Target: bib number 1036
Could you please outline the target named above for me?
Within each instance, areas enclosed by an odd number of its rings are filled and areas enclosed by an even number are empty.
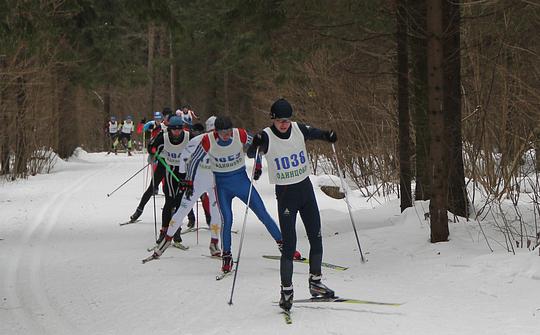
[[[293,154],[288,157],[287,156],[275,158],[274,161],[276,165],[277,169],[277,170],[288,169],[292,166],[292,167],[296,167],[306,162],[306,159],[304,151],[302,151],[298,154]]]

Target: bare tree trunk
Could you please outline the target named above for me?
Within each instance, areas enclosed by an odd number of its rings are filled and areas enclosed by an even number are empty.
[[[155,104],[155,71],[154,66],[155,44],[155,27],[153,23],[148,23],[148,57],[147,70],[149,81],[149,89],[150,99],[149,103],[152,111],[156,111]]]
[[[2,74],[6,73],[7,66],[6,62],[6,58],[4,55],[0,55],[0,81],[2,86],[0,86],[0,116],[1,114],[0,126],[0,175],[8,175],[10,172],[10,166],[9,162],[10,152],[8,131],[10,122],[8,114],[7,89],[6,84],[8,80],[6,75]]]
[[[429,165],[429,146],[430,140],[429,127],[429,123],[427,111],[428,100],[427,95],[427,54],[426,23],[426,5],[424,1],[408,0],[408,12],[411,18],[408,22],[409,30],[411,36],[412,78],[412,97],[411,106],[413,110],[413,116],[415,131],[415,200],[426,200],[430,199],[431,179]]]
[[[443,9],[443,24],[446,34],[444,41],[444,62],[445,66],[444,71],[445,75],[444,94],[444,110],[446,118],[447,134],[448,132],[449,158],[448,166],[449,172],[449,201],[448,205],[451,212],[462,217],[468,217],[468,210],[467,191],[465,187],[465,176],[464,172],[462,148],[461,111],[462,107],[461,100],[461,60],[460,53],[461,49],[460,42],[460,6],[459,1],[451,0],[444,0]]]
[[[17,77],[17,93],[16,97],[17,107],[17,116],[15,119],[15,159],[14,164],[13,179],[20,177],[26,177],[28,170],[27,166],[29,153],[28,152],[28,143],[27,139],[28,129],[26,119],[27,103],[26,82],[23,77]]]
[[[536,172],[539,173],[540,173],[540,125],[538,126],[536,126],[534,130],[535,136],[535,143],[536,161]],[[540,116],[539,114],[537,124],[540,124]]]
[[[103,125],[106,125],[112,114],[111,113],[111,91],[110,93],[111,88],[109,83],[108,82],[105,86],[104,98],[103,105]],[[102,132],[104,140],[103,150],[105,150],[109,151],[110,149],[111,143],[110,145],[107,135],[108,137],[108,131],[107,129],[107,134],[104,134],[104,132]]]
[[[176,70],[174,54],[173,45],[173,39],[172,32],[173,31],[169,30],[169,48],[170,54],[169,52],[170,68],[170,105],[172,109],[175,106],[177,106],[176,83]]]
[[[400,205],[402,213],[408,207],[412,207],[411,186],[410,138],[409,94],[408,89],[408,64],[407,35],[406,0],[397,0],[396,12],[397,24],[397,31],[396,35],[397,43],[397,59],[398,105],[397,103],[399,126],[399,151],[400,173]]]
[[[224,71],[223,82],[224,106],[224,111],[225,115],[230,115],[230,111],[229,90],[229,72],[226,68]]]
[[[74,150],[79,144],[79,135],[78,133],[79,127],[76,116],[75,95],[75,89],[72,84],[65,75],[59,77],[59,80],[62,80],[60,86],[61,87],[59,99],[59,108],[58,112],[59,118],[59,132],[58,155],[62,158],[67,158],[71,156]]]
[[[432,192],[430,204],[431,238],[432,243],[447,241],[449,234],[447,212],[447,182],[448,172],[446,162],[447,155],[445,137],[445,124],[443,106],[443,87],[444,83],[443,66],[443,52],[442,37],[443,33],[442,24],[442,0],[427,0],[428,58],[427,56],[428,68],[428,101],[429,119],[431,139],[430,148],[430,164],[432,168]]]

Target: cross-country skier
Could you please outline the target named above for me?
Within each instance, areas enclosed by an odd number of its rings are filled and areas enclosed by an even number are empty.
[[[193,206],[197,198],[206,192],[209,198],[211,215],[210,229],[211,233],[211,239],[209,248],[211,256],[220,256],[221,252],[219,245],[219,234],[221,227],[221,217],[216,198],[214,178],[210,164],[210,158],[208,154],[198,166],[198,170],[192,184],[193,186],[191,197],[184,196],[176,212],[170,221],[166,237],[156,248],[154,252],[154,257],[157,258],[163,254],[170,244],[177,230],[182,226],[184,218]],[[185,162],[188,161],[194,151],[200,144],[204,134],[200,134],[189,141],[180,158],[180,173],[185,173]],[[208,132],[214,130],[214,121],[216,117],[212,116],[206,122]]]
[[[134,125],[131,116],[127,116],[126,120],[124,120],[121,126],[121,130],[119,139],[122,144],[127,151],[128,155],[128,156],[132,156],[131,151],[132,146],[131,133],[132,133],[134,129]]]
[[[149,146],[149,152],[153,152],[155,156],[159,156],[157,164],[162,165],[166,164],[165,179],[163,190],[165,197],[165,203],[162,210],[162,226],[158,240],[155,242],[158,244],[165,238],[167,229],[173,213],[179,206],[183,193],[179,189],[179,183],[176,179],[180,180],[184,178],[185,174],[179,172],[181,162],[180,157],[182,152],[187,145],[190,139],[190,133],[183,130],[183,122],[178,116],[173,116],[169,119],[166,132],[161,132]],[[176,242],[181,242],[180,234],[174,238]]]
[[[194,120],[200,119],[199,118],[191,108],[191,106],[187,104],[186,104],[176,111],[176,115],[181,117],[187,127],[191,127],[193,124]]]
[[[148,150],[148,158],[149,162],[154,162],[154,170],[151,183],[143,194],[139,203],[134,213],[130,217],[130,221],[133,222],[139,218],[142,214],[145,206],[153,194],[157,194],[159,185],[165,176],[166,172],[166,168],[160,163],[155,161],[154,155],[156,149],[154,143],[160,133],[167,132],[168,117],[172,115],[172,111],[167,107],[165,107],[162,112],[154,112],[154,119],[145,124],[144,131],[151,131],[150,141],[147,148]],[[189,222],[190,224],[195,222],[195,216],[192,210],[188,215]],[[175,239],[175,241],[181,242],[180,233],[179,231]]]
[[[295,224],[298,212],[302,218],[310,245],[309,262],[310,272],[308,281],[310,292],[313,296],[333,297],[335,292],[321,283],[321,267],[323,252],[320,215],[313,187],[309,177],[310,169],[305,140],[322,140],[334,143],[337,139],[336,133],[332,131],[325,131],[303,124],[291,121],[293,110],[289,102],[284,99],[279,99],[272,104],[270,113],[273,124],[254,136],[252,144],[248,150],[248,157],[253,157],[258,147],[260,154],[264,154],[267,162],[270,183],[275,184],[275,190],[278,206],[279,221],[283,239],[283,247],[280,265],[281,289],[279,306],[287,311],[292,308],[293,292],[292,276],[293,272],[293,257],[295,252],[297,239]]]
[[[223,242],[222,265],[222,272],[231,272],[233,264],[231,250],[231,230],[233,218],[231,205],[234,197],[240,198],[246,204],[250,187],[250,180],[246,172],[244,157],[243,145],[251,143],[251,138],[245,129],[233,127],[232,121],[227,117],[218,117],[215,121],[215,131],[203,135],[200,143],[195,150],[187,166],[187,172],[186,181],[188,185],[185,192],[186,197],[193,195],[193,183],[190,188],[188,184],[197,178],[198,168],[205,162],[204,158],[209,156],[211,169],[214,175],[216,186],[218,204],[223,220],[223,227],[222,238]],[[281,234],[275,222],[267,211],[261,198],[256,189],[253,186],[249,206],[266,227],[269,232],[276,242],[281,245]]]
[[[115,116],[111,116],[109,122],[108,121],[107,133],[111,143],[111,145],[107,155],[111,153],[113,150],[116,155],[117,151],[116,147],[118,143],[118,137],[119,125],[117,120]]]

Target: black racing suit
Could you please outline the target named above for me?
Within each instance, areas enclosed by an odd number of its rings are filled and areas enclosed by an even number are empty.
[[[307,177],[298,183],[287,185],[275,185],[275,191],[278,204],[279,222],[283,240],[283,248],[280,263],[280,267],[281,283],[283,287],[288,287],[292,285],[293,265],[293,258],[296,248],[297,238],[295,225],[298,212],[303,221],[310,245],[309,258],[310,273],[316,275],[320,275],[323,252],[322,239],[320,231],[321,227],[320,215],[313,187],[309,177]],[[326,140],[325,131],[302,124],[297,123],[304,136],[304,140]],[[259,147],[259,153],[263,154],[268,151],[269,138],[264,131],[259,134],[262,134],[262,143]],[[272,125],[270,128],[274,135],[282,139],[288,139],[291,135],[291,126],[286,133],[281,133]],[[247,150],[248,157],[253,158],[257,148],[253,145]]]

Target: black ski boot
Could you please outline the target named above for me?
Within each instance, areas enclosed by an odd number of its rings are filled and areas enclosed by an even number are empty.
[[[190,228],[194,228],[196,220],[192,209],[188,214],[188,222],[187,227]]]
[[[157,256],[156,258],[160,257],[170,245],[171,243],[171,239],[168,237],[166,237],[155,247],[154,251],[154,255]]]
[[[285,287],[281,286],[280,298],[279,305],[283,310],[288,311],[292,308],[293,294],[293,287],[292,285],[289,287]]]
[[[222,257],[222,272],[227,273],[232,271],[233,265],[233,261],[231,252],[223,252]]]
[[[159,245],[164,239],[166,237],[167,227],[163,228],[163,226],[160,231],[160,233],[158,239],[156,240],[156,244]]]
[[[133,222],[137,220],[141,215],[143,211],[143,209],[139,208],[138,208],[136,210],[130,217],[131,222]]]
[[[181,243],[182,241],[181,232],[181,228],[179,228],[175,233],[173,237],[174,242],[176,242]]]
[[[335,297],[335,295],[334,291],[329,288],[325,285],[321,283],[321,280],[322,276],[320,275],[316,275],[310,274],[309,277],[309,286],[310,294],[314,297],[318,297],[331,298]]]

